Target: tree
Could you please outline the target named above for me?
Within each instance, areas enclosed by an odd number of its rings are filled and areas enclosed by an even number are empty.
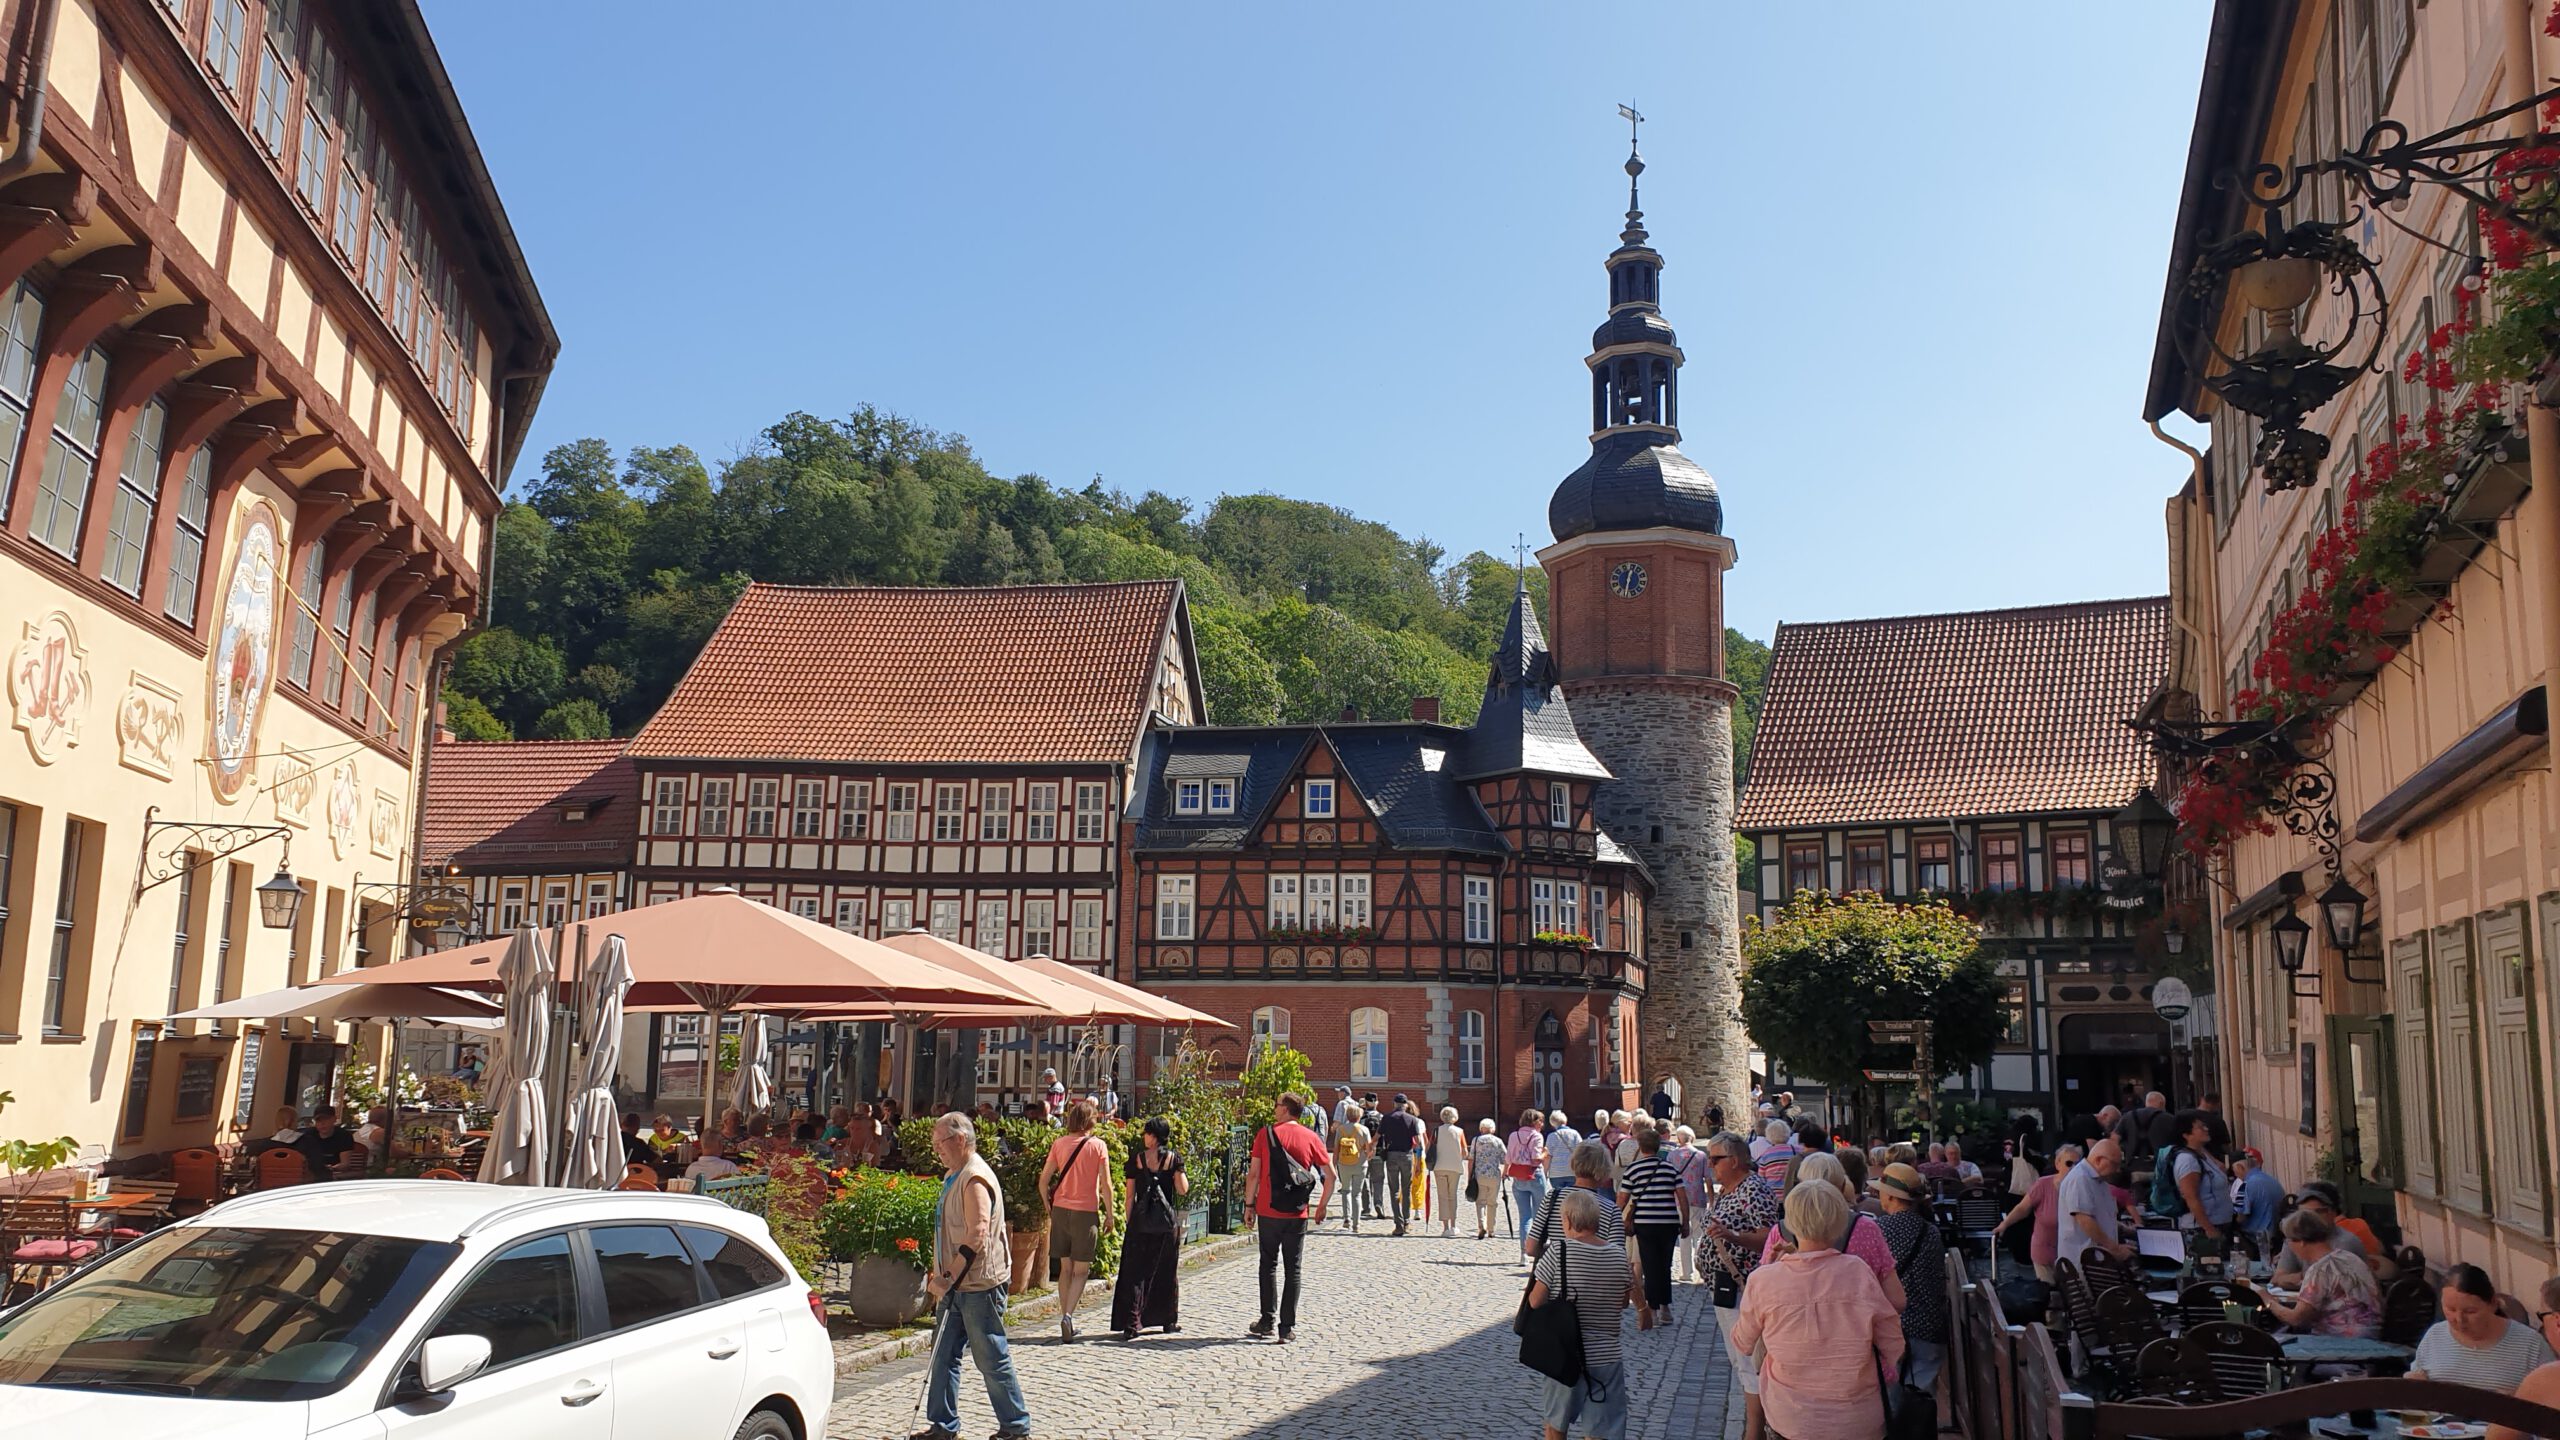
[[[451,677],[452,688],[480,699],[491,712],[513,729],[526,729],[559,697],[565,682],[565,664],[559,645],[547,635],[530,638],[508,627],[501,626],[476,633],[458,649]]]
[[[508,741],[514,738],[513,731],[501,721],[477,697],[448,688],[443,693],[446,725],[458,739],[468,741]]]
[[[2004,988],[1994,961],[1979,950],[1980,929],[1939,902],[1902,906],[1865,892],[1847,896],[1804,890],[1791,899],[1775,920],[1745,933],[1741,1010],[1752,1039],[1795,1073],[1853,1091],[1863,1090],[1865,1068],[1910,1068],[1914,1059],[1909,1046],[1878,1047],[1868,1040],[1869,1020],[1918,1020],[1930,1025],[1932,1068],[1943,1076],[1986,1062],[2003,1029]]]
[[[1729,627],[1725,630],[1726,675],[1740,693],[1732,717],[1735,786],[1738,792],[1747,775],[1756,722],[1766,693],[1771,647],[1756,641]]]
[[[612,733],[611,723],[602,708],[592,699],[578,698],[561,702],[546,709],[537,720],[533,732],[534,738],[582,740],[608,738]]]
[[[1231,612],[1220,608],[1202,608],[1193,612],[1193,634],[1209,722],[1228,726],[1276,723],[1283,697],[1278,674]]]

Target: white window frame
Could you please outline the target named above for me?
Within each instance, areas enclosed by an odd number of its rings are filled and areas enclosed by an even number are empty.
[[[522,883],[503,885],[498,912],[500,934],[511,935],[523,925],[527,899],[527,889]]]
[[[1174,789],[1175,813],[1179,815],[1198,815],[1204,813],[1206,788],[1206,781],[1199,779],[1177,779]]]
[[[1485,1013],[1480,1011],[1469,1010],[1458,1013],[1455,1032],[1456,1083],[1463,1085],[1481,1085],[1485,1079]]]
[[[979,839],[983,842],[1009,842],[1012,837],[1012,786],[1008,783],[989,783],[980,787]]]
[[[652,834],[662,836],[679,836],[684,833],[685,781],[679,777],[661,777],[655,783],[656,796],[652,818]]]
[[[934,786],[933,839],[936,843],[962,842],[966,837],[967,786],[960,784],[943,783]]]
[[[1338,912],[1341,924],[1346,927],[1368,927],[1372,921],[1372,877],[1367,873],[1343,873],[1336,878]]]
[[[849,933],[859,934],[863,932],[865,916],[865,901],[863,897],[838,897],[834,906],[834,927]]]
[[[1024,839],[1027,843],[1052,843],[1057,840],[1058,830],[1059,786],[1053,782],[1037,782],[1027,785]]]
[[[1581,933],[1581,887],[1578,881],[1558,881],[1556,888],[1558,929],[1568,933]]]
[[[1311,928],[1323,928],[1337,923],[1336,888],[1334,876],[1329,874],[1307,874],[1302,877],[1303,910],[1306,925]]]
[[[1285,1006],[1263,1006],[1254,1010],[1250,1020],[1248,1063],[1268,1050],[1288,1048],[1290,1044],[1292,1015]]]
[[[1330,819],[1336,816],[1336,782],[1331,779],[1309,779],[1303,784],[1302,817],[1310,819]]]
[[[1077,898],[1070,901],[1069,959],[1080,961],[1095,961],[1101,958],[1103,902],[1100,898]]]
[[[1074,839],[1080,842],[1106,840],[1108,836],[1108,801],[1104,786],[1097,782],[1077,782],[1074,793],[1075,817]]]
[[[595,918],[611,912],[613,903],[613,883],[608,880],[590,880],[586,885],[585,918]]]
[[[1555,931],[1555,881],[1545,878],[1531,879],[1531,933]]]
[[[743,835],[750,839],[774,839],[780,797],[779,780],[775,778],[750,778],[747,783],[747,802]]]
[[[919,785],[911,783],[892,783],[887,786],[888,806],[884,838],[891,842],[912,843],[917,837],[917,805],[919,797]]]
[[[1493,898],[1493,883],[1490,877],[1466,876],[1462,882],[1463,932],[1466,944],[1491,944],[1495,937]]]
[[[932,935],[952,943],[960,943],[962,913],[961,902],[956,898],[936,898],[929,901],[927,929]]]
[[[1608,941],[1609,917],[1607,908],[1609,891],[1604,887],[1595,885],[1589,891],[1589,915],[1590,927],[1588,931],[1595,943],[1596,948],[1609,949]]]
[[[1189,941],[1195,938],[1196,877],[1191,875],[1159,875],[1157,879],[1155,911],[1155,938],[1161,941]]]
[[[701,783],[701,798],[697,822],[698,833],[705,837],[726,837],[729,831],[733,782],[725,778],[705,778]]]
[[[872,786],[869,781],[845,782],[840,792],[841,800],[838,817],[837,839],[849,841],[860,841],[869,839]]]
[[[1350,1020],[1350,1057],[1351,1079],[1356,1082],[1386,1082],[1390,1072],[1391,1059],[1389,1018],[1386,1011],[1376,1007],[1361,1007],[1353,1011]]]
[[[570,904],[570,887],[566,881],[554,881],[545,883],[542,904],[542,923],[545,929],[556,928],[565,924],[569,918]]]
[[[1562,781],[1550,782],[1548,810],[1548,822],[1551,828],[1564,829],[1573,828],[1573,819],[1570,784]]]
[[[791,837],[795,839],[818,839],[823,837],[825,782],[820,779],[796,779],[793,786]]]
[[[1268,924],[1274,928],[1295,927],[1301,923],[1301,887],[1298,875],[1274,873],[1266,877]]]
[[[1010,923],[1010,906],[1007,899],[999,897],[978,899],[974,908],[971,946],[985,954],[1007,958]]]
[[[789,900],[789,909],[795,916],[814,922],[818,921],[820,910],[820,898],[815,896],[795,896]]]
[[[1236,806],[1237,782],[1231,778],[1212,778],[1207,781],[1205,805],[1206,813],[1214,815],[1233,815]]]
[[[908,933],[915,929],[914,901],[911,897],[884,900],[882,912],[882,932],[884,937]]]
[[[1025,955],[1053,956],[1055,952],[1055,900],[1047,897],[1025,898],[1023,906],[1023,951]]]

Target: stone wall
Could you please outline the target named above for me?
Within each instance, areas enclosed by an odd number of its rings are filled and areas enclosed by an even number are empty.
[[[1709,1105],[1722,1104],[1730,1121],[1748,1114],[1748,1040],[1738,1019],[1740,940],[1732,825],[1735,805],[1730,687],[1718,682],[1588,681],[1566,687],[1578,731],[1617,779],[1600,787],[1595,802],[1597,818],[1610,835],[1643,858],[1658,886],[1647,919],[1647,993],[1641,1010],[1639,1080],[1645,1095],[1666,1072],[1681,1079],[1685,1117],[1697,1125]]]

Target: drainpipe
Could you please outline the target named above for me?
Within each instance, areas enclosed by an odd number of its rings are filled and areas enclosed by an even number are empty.
[[[2192,480],[2199,498],[2205,497],[2207,481],[2205,453],[2197,448],[2167,433],[2156,419],[2149,422],[2150,433],[2162,443],[2182,452],[2189,458]],[[2170,617],[2173,623],[2196,647],[2199,654],[2205,654],[2206,637],[2173,605]],[[2182,565],[2183,556],[2171,556],[2173,569]],[[2210,507],[2208,501],[2208,523],[2210,523]]]
[[[20,133],[11,154],[0,162],[0,183],[17,178],[30,170],[38,157],[48,96],[47,74],[60,0],[38,0],[27,59],[28,71],[18,105]]]

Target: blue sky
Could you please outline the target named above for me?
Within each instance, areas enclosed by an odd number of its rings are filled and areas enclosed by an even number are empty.
[[[2067,601],[2165,590],[2160,508],[2186,470],[2138,421],[2209,11],[2203,0],[2132,6],[2027,4],[1347,5],[724,5],[714,26],[675,6],[428,0],[429,18],[565,343],[527,453],[592,434],[616,445],[688,443],[716,463],[790,409],[836,416],[867,400],[969,437],[991,469],[1191,498],[1264,491],[1337,503],[1462,553],[1544,540],[1547,495],[1587,452],[1586,354],[1624,201],[1622,99],[1647,114],[1645,207],[1683,349],[1684,449],[1717,475],[1742,561],[1729,582],[1730,622],[1765,639],[1779,622]]]

